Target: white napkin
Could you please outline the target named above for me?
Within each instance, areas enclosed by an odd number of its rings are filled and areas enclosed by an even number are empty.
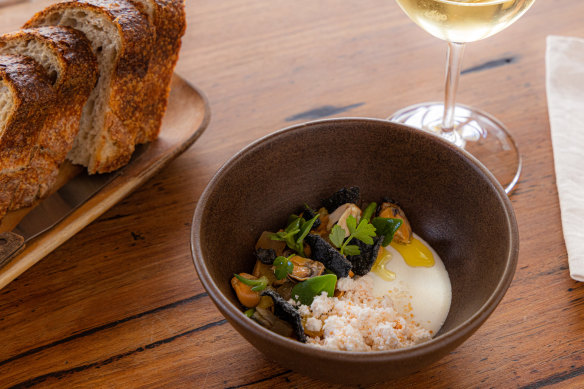
[[[546,66],[546,85],[556,177],[556,182],[559,195],[561,214],[564,236],[567,249],[570,272],[571,277],[578,281],[584,281],[584,39],[555,36],[548,36],[547,41]]]

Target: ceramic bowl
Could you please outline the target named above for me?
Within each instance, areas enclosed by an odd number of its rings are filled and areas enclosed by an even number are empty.
[[[234,328],[267,357],[302,374],[333,382],[361,384],[388,380],[421,370],[456,348],[480,327],[500,302],[513,278],[518,256],[518,230],[512,206],[503,189],[485,167],[470,155],[434,135],[383,120],[346,118],[316,121],[283,129],[258,140],[231,158],[214,176],[197,204],[192,227],[192,253],[199,277],[212,300]],[[304,203],[315,205],[340,188],[359,185],[363,200],[375,200],[387,196],[398,201],[407,214],[413,229],[436,250],[444,262],[452,284],[452,304],[447,319],[439,333],[430,341],[410,348],[379,352],[347,352],[323,350],[272,333],[244,315],[230,284],[233,274],[253,269],[253,246],[263,230],[276,230],[286,223],[287,217]]]

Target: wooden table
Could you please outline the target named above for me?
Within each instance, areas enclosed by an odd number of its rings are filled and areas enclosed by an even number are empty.
[[[299,0],[293,1],[187,0],[188,27],[177,72],[206,92],[212,108],[212,124],[196,144],[148,183],[0,291],[0,387],[280,387],[322,387],[327,385],[290,371],[267,360],[228,325],[200,285],[192,262],[189,244],[191,218],[199,196],[216,170],[234,153],[257,138],[285,126],[312,119],[335,116],[385,117],[406,104],[441,99],[445,44],[416,27],[391,0],[340,1],[328,0]],[[524,172],[512,198],[520,228],[521,248],[515,279],[501,304],[479,331],[454,352],[426,370],[392,383],[397,387],[584,387],[584,286],[569,279],[566,250],[563,241],[553,165],[545,91],[545,39],[548,34],[584,36],[584,2],[569,0],[539,0],[523,18],[499,35],[468,45],[458,101],[490,112],[507,124],[516,138],[524,158]],[[3,32],[14,30],[41,4],[37,2],[0,9],[0,25]]]

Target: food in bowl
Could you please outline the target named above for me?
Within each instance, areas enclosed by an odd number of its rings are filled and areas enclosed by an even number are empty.
[[[439,330],[447,317],[451,302],[451,286],[448,274],[440,257],[429,245],[413,232],[404,212],[396,202],[386,199],[359,207],[360,190],[357,186],[341,189],[324,201],[318,212],[305,204],[301,212],[290,216],[286,226],[278,232],[263,231],[256,244],[255,251],[256,262],[252,272],[235,274],[230,283],[248,317],[274,332],[317,347],[347,351],[380,351],[409,347],[431,339]]]

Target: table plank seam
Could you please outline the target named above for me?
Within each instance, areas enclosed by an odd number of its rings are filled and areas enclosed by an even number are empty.
[[[522,386],[521,389],[534,389],[557,384],[571,379],[580,376],[584,374],[584,366],[568,371],[549,376],[549,377],[538,380],[526,385]]]
[[[326,105],[322,106],[295,114],[285,118],[285,121],[290,122],[300,120],[314,120],[323,118],[342,113],[358,107],[363,106],[366,102],[361,102],[343,106],[338,106]]]
[[[59,379],[70,376],[76,373],[93,368],[99,368],[120,360],[128,356],[138,353],[153,349],[157,347],[171,342],[179,338],[198,332],[204,331],[210,328],[220,326],[227,323],[227,321],[223,319],[175,335],[146,345],[130,351],[112,356],[104,360],[84,365],[79,366],[69,369],[56,371],[38,376],[9,387],[9,389],[28,388],[41,383],[45,381],[49,378],[55,378]]]
[[[510,56],[494,60],[488,61],[478,65],[465,69],[461,70],[461,75],[467,74],[469,73],[478,72],[490,69],[507,65],[514,63],[518,61],[519,57],[518,55],[514,56]]]
[[[146,311],[96,327],[72,335],[38,347],[34,348],[13,356],[0,362],[0,366],[4,365],[24,357],[32,355],[50,348],[59,345],[108,329],[116,327],[117,325],[125,323],[129,321],[141,318],[148,315],[156,313],[182,305],[195,301],[209,295],[205,292],[165,305]]]
[[[263,382],[265,382],[292,372],[292,370],[287,370],[262,379],[261,379],[251,382],[239,385],[228,387],[225,389],[236,389],[257,384]]]

